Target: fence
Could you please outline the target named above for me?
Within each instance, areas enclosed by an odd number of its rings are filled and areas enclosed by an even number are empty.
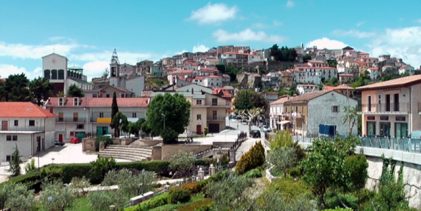
[[[404,151],[417,153],[421,153],[421,139],[401,138],[402,139],[393,138],[389,138],[367,137],[363,137],[358,145],[368,147],[370,147],[388,149]]]

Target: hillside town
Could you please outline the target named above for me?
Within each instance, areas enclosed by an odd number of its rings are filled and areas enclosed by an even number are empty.
[[[191,1],[72,1],[3,1],[0,12],[0,211],[238,211],[353,211],[421,211],[421,41],[421,1],[334,1],[302,0],[232,1],[212,2],[200,0]]]

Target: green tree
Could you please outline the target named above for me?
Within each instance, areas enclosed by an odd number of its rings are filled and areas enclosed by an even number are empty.
[[[164,95],[159,95],[153,98],[148,108],[147,113],[147,123],[151,129],[152,133],[158,134],[162,137],[165,144],[176,143],[178,135],[184,132],[185,128],[189,124],[190,108],[190,104],[185,97],[179,94],[172,95],[167,93]]]
[[[26,186],[26,185],[18,183],[13,185],[12,186],[7,194],[7,199],[5,205],[5,207],[9,208],[14,211],[23,211],[34,210],[35,206],[34,194],[31,190],[30,192]]]
[[[236,95],[233,104],[236,110],[248,110],[254,108],[262,108],[266,111],[268,107],[268,103],[264,97],[259,93],[257,93],[251,90],[240,90]]]
[[[5,97],[6,101],[29,101],[30,99],[30,93],[28,88],[29,82],[29,81],[24,73],[20,74],[11,75],[7,78],[5,84],[5,88],[4,86],[6,96]]]
[[[347,189],[351,191],[357,191],[364,188],[366,181],[368,177],[367,169],[368,167],[368,163],[366,158],[365,155],[360,154],[356,155],[347,156],[344,161],[344,170],[345,176],[348,182],[347,183]]]
[[[184,177],[182,178],[191,176],[194,172],[195,168],[195,161],[197,160],[193,154],[188,152],[182,152],[175,154],[171,159],[170,164],[169,166],[171,170],[175,171],[173,176]]]
[[[336,68],[337,67],[337,63],[338,63],[336,59],[332,58],[333,59],[327,59],[326,61],[330,68],[331,67],[335,67]]]
[[[53,211],[58,210],[63,210],[66,208],[71,206],[73,201],[75,197],[75,195],[71,188],[67,187],[69,186],[65,186],[60,182],[55,181],[53,182],[47,183],[43,185],[43,191],[42,191],[40,199],[42,206],[45,210],[49,210]]]
[[[310,148],[310,152],[301,164],[304,171],[304,180],[312,186],[313,193],[318,197],[319,205],[323,208],[325,205],[325,194],[328,188],[335,188],[342,190],[346,188],[349,182],[348,180],[347,174],[344,170],[344,162],[346,157],[354,153],[356,142],[354,138],[343,139],[337,138],[333,141],[328,139],[319,139],[313,142],[312,146]]]
[[[6,92],[5,82],[2,80],[0,80],[0,101],[6,101],[7,99],[7,90]]]
[[[118,138],[119,136],[120,138],[120,131],[128,131],[128,123],[129,125],[127,118],[123,113],[119,112],[117,112],[112,118],[111,125],[113,126],[114,130],[114,136]]]
[[[31,159],[30,162],[28,162],[25,166],[25,173],[28,173],[36,170],[35,164],[35,160],[33,159]]]
[[[120,194],[126,195],[128,198],[142,194],[143,194],[152,189],[152,185],[155,178],[155,173],[148,171],[142,171],[136,174],[131,171],[127,169],[123,169],[118,171],[114,170],[109,171],[106,175],[101,185],[111,186],[109,185],[118,185],[119,187]]]
[[[102,181],[104,177],[107,172],[113,169],[115,169],[116,165],[116,163],[114,159],[113,158],[109,158],[103,157],[98,156],[98,157],[95,161],[91,162],[91,166],[92,166],[89,173],[91,175],[90,182],[94,184],[98,184],[98,183],[102,182]]]
[[[88,194],[88,199],[91,205],[92,209],[93,210],[110,211],[114,211],[110,209],[110,205],[115,205],[116,209],[119,210],[123,210],[126,205],[128,201],[128,200],[127,196],[118,191],[95,191],[97,192],[92,192]]]
[[[226,66],[223,64],[220,64],[216,65],[216,67],[221,74],[228,74],[230,77],[230,81],[233,82],[237,79],[236,78],[237,74],[241,73],[242,71],[238,68],[232,65],[228,65]]]
[[[16,144],[15,149],[15,150],[12,154],[11,158],[9,162],[10,169],[8,170],[12,173],[11,174],[12,177],[20,175],[21,171],[20,165],[21,161],[19,150],[18,149]]]
[[[303,56],[303,62],[305,63],[312,59],[311,56],[312,55],[306,54]]]
[[[70,97],[84,97],[84,94],[82,89],[78,87],[74,84],[69,87],[67,95]]]
[[[261,142],[257,142],[249,151],[242,155],[240,159],[237,163],[235,169],[235,170],[238,174],[242,174],[250,170],[258,167],[264,164],[265,162],[265,152],[263,146]]]
[[[382,174],[380,178],[380,181],[377,194],[376,194],[373,202],[372,203],[372,210],[409,210],[408,202],[405,196],[405,193],[403,181],[403,164],[401,164],[398,173],[398,179],[395,178],[395,170],[396,162],[391,159],[383,159],[383,163]]]
[[[297,164],[297,160],[295,152],[293,148],[280,148],[275,150],[271,150],[268,156],[269,159],[268,159],[271,164],[273,164],[271,171],[273,174],[278,175],[281,173],[286,177],[288,170],[289,169]]]
[[[41,105],[41,101],[44,100],[48,99],[48,98],[51,94],[52,86],[49,82],[49,80],[44,78],[39,77],[34,79],[29,83],[29,88],[32,95],[35,99],[38,105]]]
[[[115,92],[114,91],[113,96],[111,110],[111,118],[114,119],[114,117],[119,111],[118,105],[117,102],[117,97]],[[110,125],[111,128],[114,129],[114,136],[117,137],[116,134],[116,132],[119,132],[115,129],[119,127],[118,123],[120,122],[116,121],[112,121]]]
[[[358,121],[358,115],[357,108],[352,106],[345,106],[344,111],[345,114],[343,118],[343,122],[344,124],[347,123],[349,127],[349,130],[348,135],[351,136],[356,122]]]
[[[293,62],[296,60],[297,54],[296,50],[293,48],[283,47],[279,48],[277,44],[274,44],[270,49],[270,56],[274,58],[274,60],[284,62]]]

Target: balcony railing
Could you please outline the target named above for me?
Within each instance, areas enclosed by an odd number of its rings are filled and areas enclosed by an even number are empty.
[[[410,112],[410,104],[408,103],[392,103],[388,104],[384,103],[385,104],[362,104],[362,112],[368,113],[372,112],[373,113],[389,113],[387,112],[394,113],[406,113]]]
[[[10,127],[6,129],[8,130],[2,130],[2,128],[0,128],[0,131],[43,131],[46,129],[43,127],[29,126],[26,126],[22,127]]]
[[[57,124],[58,123],[62,122],[60,123],[76,122],[85,122],[86,120],[86,118],[84,117],[72,118],[74,117],[62,117],[64,118],[57,117],[56,120]]]
[[[224,116],[208,116],[207,119],[209,121],[225,121],[226,117]]]
[[[361,138],[361,142],[357,145],[368,147],[397,150],[411,152],[417,153],[421,153],[421,139],[401,138],[400,139],[396,138],[387,138],[367,137],[363,137],[365,138]]]

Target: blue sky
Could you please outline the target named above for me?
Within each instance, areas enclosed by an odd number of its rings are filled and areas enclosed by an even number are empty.
[[[292,47],[300,45],[338,48],[349,45],[374,55],[387,54],[400,57],[417,68],[421,63],[421,1],[417,0],[396,1],[372,0],[368,1],[360,0],[347,1],[337,0],[310,0],[212,1],[188,0],[146,1],[135,0],[113,1],[101,0],[33,1],[16,0],[2,2],[0,9],[0,77],[6,77],[10,74],[25,72],[30,79],[41,75],[41,57],[52,52],[63,54],[69,58],[70,64],[84,67],[86,74],[90,77],[100,75],[108,65],[112,50],[116,47],[121,62],[134,63],[145,58],[155,60],[184,51],[202,51],[214,46],[230,44],[239,45],[249,45],[254,49],[268,48],[275,43]]]

